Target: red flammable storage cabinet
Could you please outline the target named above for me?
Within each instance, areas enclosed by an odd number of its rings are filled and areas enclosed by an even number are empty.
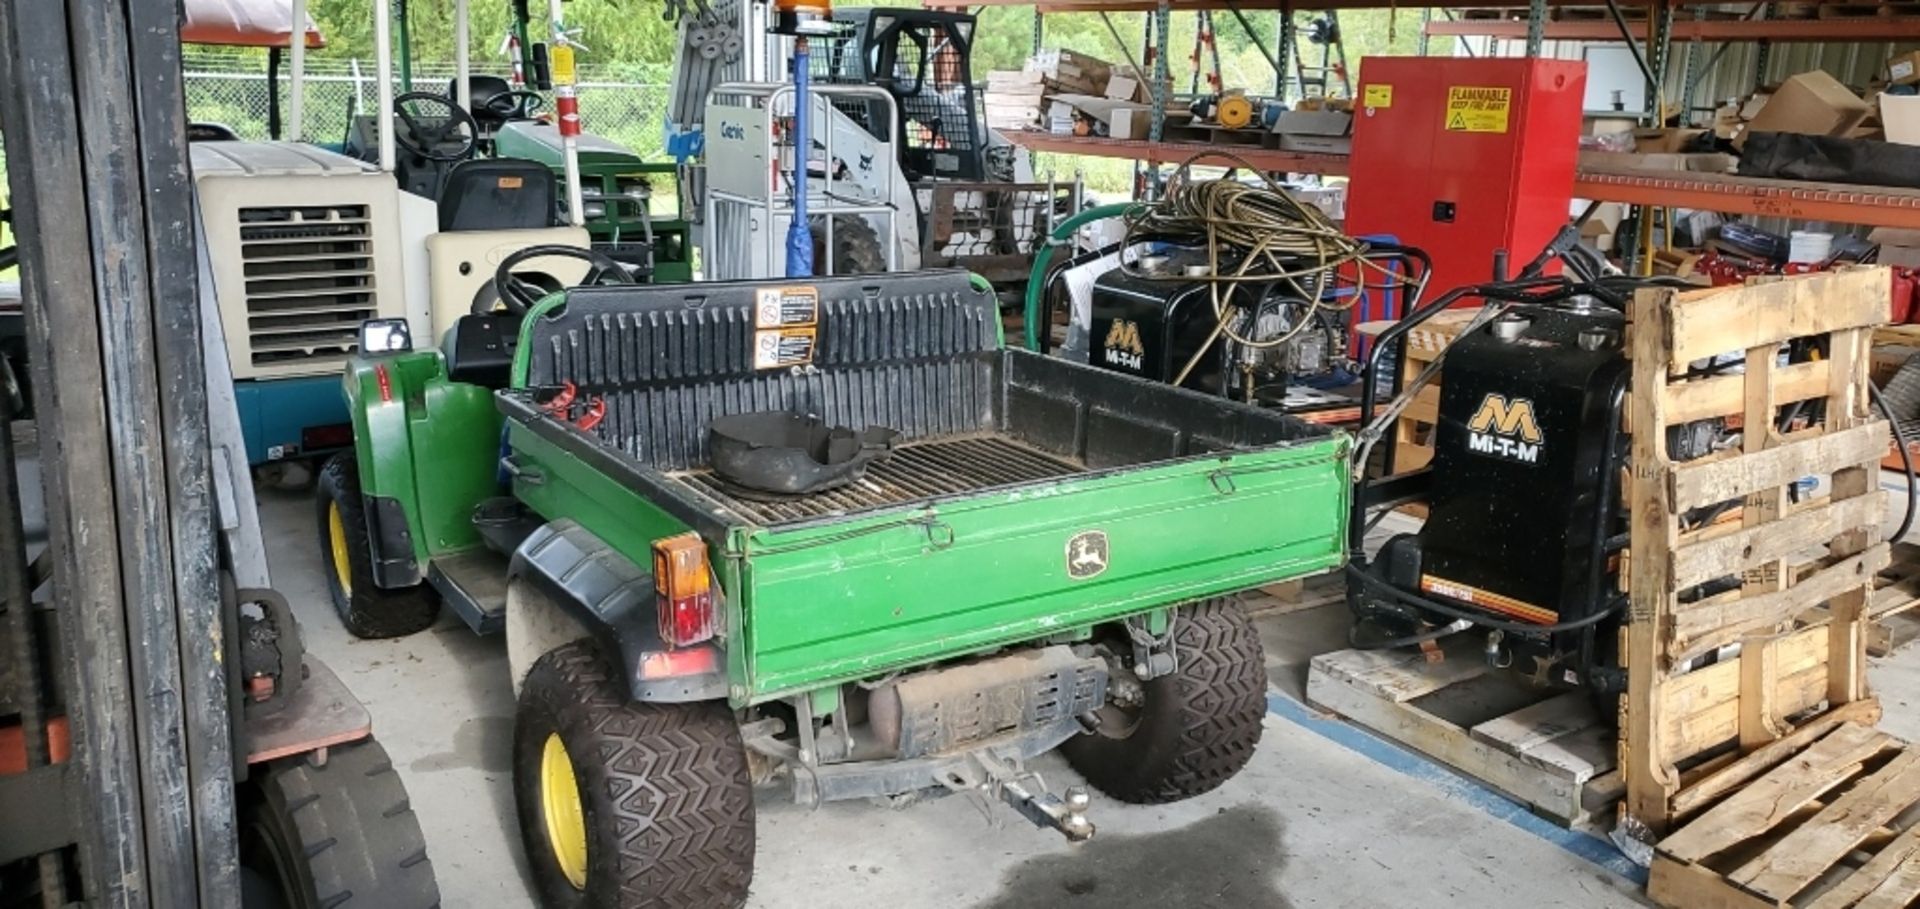
[[[1363,60],[1350,165],[1347,232],[1356,236],[1387,234],[1427,252],[1435,262],[1427,299],[1459,286],[1491,279],[1495,250],[1507,250],[1512,274],[1536,256],[1569,219],[1585,88],[1585,62],[1522,58],[1367,57]]]

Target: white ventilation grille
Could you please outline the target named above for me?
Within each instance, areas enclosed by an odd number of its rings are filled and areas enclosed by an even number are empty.
[[[367,205],[332,205],[292,207],[243,207],[239,211],[250,364],[256,367],[307,367],[341,362],[356,351],[359,324],[378,315],[373,228]]]

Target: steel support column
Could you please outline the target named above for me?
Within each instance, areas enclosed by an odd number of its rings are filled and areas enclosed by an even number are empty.
[[[1292,58],[1296,51],[1295,45],[1297,37],[1293,4],[1284,0],[1277,15],[1276,44],[1274,60],[1276,71],[1275,96],[1284,103],[1288,100],[1287,81]]]
[[[9,135],[9,178],[21,253],[22,297],[37,426],[52,564],[51,601],[63,638],[55,673],[72,737],[70,826],[79,848],[80,901],[90,905],[235,907],[239,903],[234,808],[234,756],[224,644],[236,640],[220,609],[204,373],[201,365],[195,225],[188,168],[177,4],[132,0],[0,2],[0,127]]]
[[[1159,0],[1152,14],[1152,38],[1154,42],[1152,95],[1154,108],[1150,116],[1149,141],[1156,142],[1164,141],[1165,114],[1170,98],[1170,73],[1168,61],[1169,52],[1170,10],[1169,0]],[[1157,164],[1150,167],[1148,185],[1150,198],[1158,198],[1161,186],[1161,172]]]
[[[1546,0],[1529,0],[1525,55],[1529,57],[1540,57],[1543,49],[1545,29],[1549,11]]]

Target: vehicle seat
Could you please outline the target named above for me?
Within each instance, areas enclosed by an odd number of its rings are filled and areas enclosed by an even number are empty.
[[[513,117],[503,115],[487,107],[487,102],[496,96],[510,92],[513,86],[504,78],[488,74],[472,74],[467,78],[470,94],[470,113],[481,128],[484,135],[491,135]],[[456,77],[450,80],[446,96],[457,100],[459,81]]]
[[[193,122],[188,124],[187,131],[188,142],[229,141],[240,141],[240,137],[234,129],[226,124],[214,122]]]
[[[442,351],[449,380],[495,389],[508,387],[522,320],[522,315],[503,312],[487,314],[472,314],[459,318],[444,340]]]
[[[555,226],[557,217],[556,182],[552,171],[540,163],[524,159],[494,158],[468,160],[457,163],[449,172],[438,199],[439,227],[441,231],[540,229]]]

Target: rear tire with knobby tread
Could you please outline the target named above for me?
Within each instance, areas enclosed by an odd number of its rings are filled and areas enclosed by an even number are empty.
[[[1235,599],[1212,599],[1179,607],[1174,613],[1173,638],[1178,668],[1172,673],[1144,683],[1145,697],[1136,722],[1123,736],[1097,731],[1072,738],[1061,747],[1070,764],[1101,792],[1120,801],[1139,804],[1167,803],[1193,797],[1217,788],[1245,767],[1261,737],[1266,706],[1267,677],[1259,635]]]
[[[403,636],[429,628],[438,616],[439,602],[435,591],[425,584],[395,589],[378,587],[372,573],[373,552],[365,514],[365,500],[359,483],[357,458],[352,449],[334,454],[321,469],[316,486],[316,512],[322,564],[331,601],[347,630],[357,638],[376,639]],[[332,551],[331,510],[337,508],[345,544],[347,584],[342,584]]]
[[[633,701],[592,640],[580,640],[556,649],[537,660],[522,686],[514,736],[514,786],[526,856],[543,906],[606,909],[729,909],[744,904],[754,869],[755,813],[746,757],[734,716],[724,703],[655,704]],[[576,888],[563,873],[549,837],[541,784],[542,753],[551,735],[559,735],[576,779],[586,828],[585,888]]]
[[[371,738],[318,751],[255,766],[241,803],[241,862],[277,891],[287,909],[430,909],[440,904],[434,869],[408,795],[385,750]]]
[[[842,215],[833,217],[832,275],[860,275],[885,273],[888,269],[886,251],[880,234],[863,215]],[[827,257],[827,222],[824,216],[810,218],[810,230],[813,237],[815,275],[824,275],[829,264]]]

